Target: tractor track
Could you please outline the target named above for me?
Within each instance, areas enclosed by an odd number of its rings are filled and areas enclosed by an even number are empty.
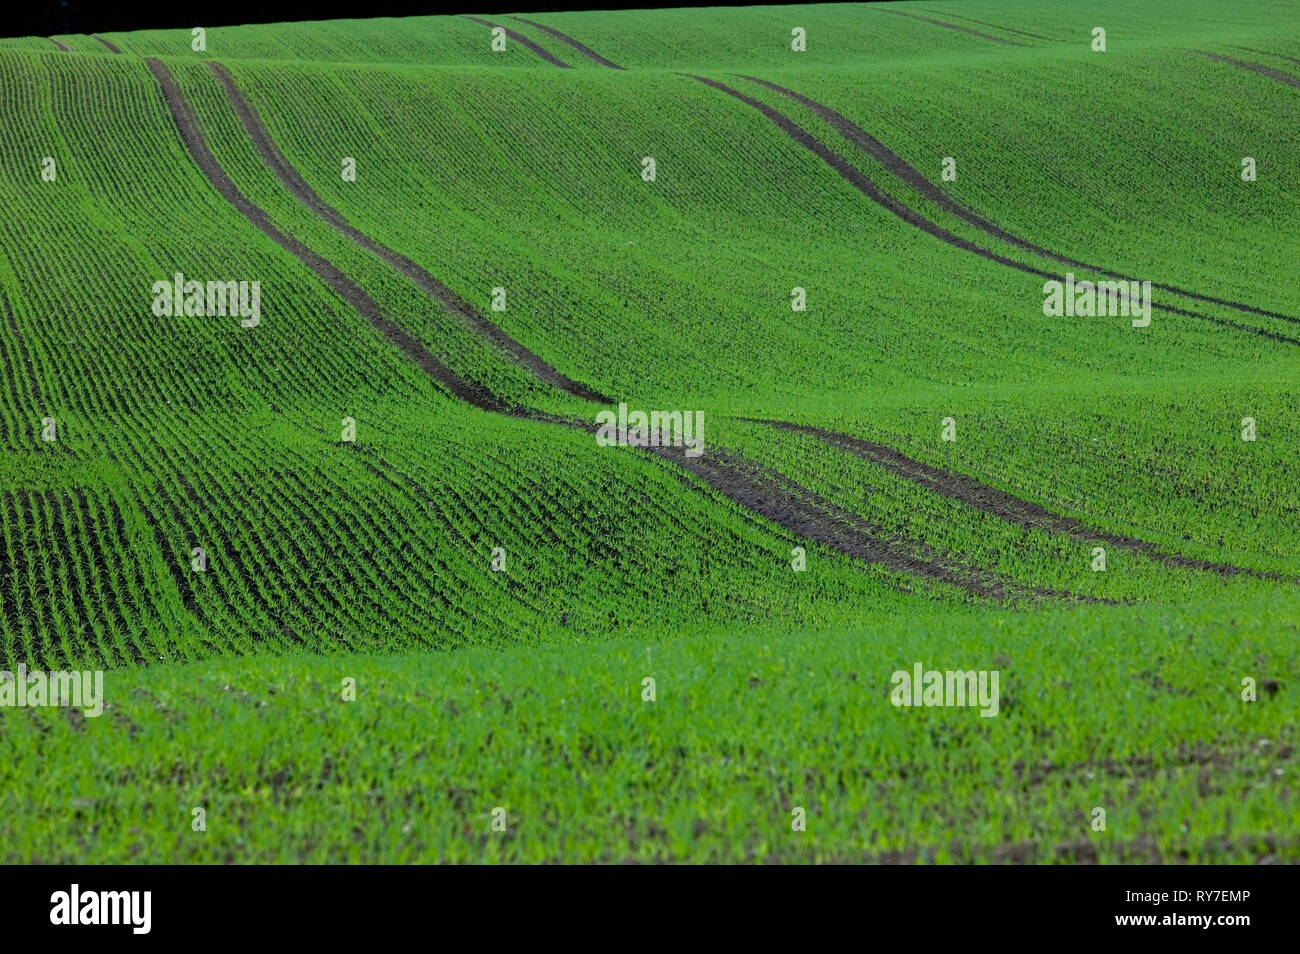
[[[115,54],[122,54],[123,51],[111,42],[98,35],[92,35],[92,38],[100,43],[104,46],[111,52]]]
[[[223,85],[235,110],[266,165],[273,171],[284,187],[308,208],[358,245],[377,256],[411,280],[425,293],[520,365],[540,379],[582,399],[604,404],[612,403],[609,398],[584,384],[568,377],[514,339],[499,326],[491,322],[444,284],[412,260],[355,228],[339,211],[321,199],[275,144],[265,125],[224,66],[215,62],[208,62],[209,69]]]
[[[1294,87],[1300,88],[1300,78],[1281,70],[1261,64],[1248,62],[1223,55],[1206,51],[1195,50],[1189,52],[1216,61],[1232,65],[1242,69],[1251,71]]]
[[[1064,534],[1080,542],[1098,542],[1139,553],[1172,568],[1208,571],[1226,577],[1242,575],[1265,580],[1300,584],[1300,579],[1269,571],[1262,571],[1163,552],[1157,545],[1131,536],[1093,529],[1077,519],[1052,512],[1042,506],[981,482],[972,477],[929,465],[908,456],[892,447],[815,426],[775,420],[740,418],[745,421],[815,437],[827,444],[881,466],[890,472],[930,491],[955,500],[1024,528]]]
[[[53,37],[47,37],[54,46],[59,50],[65,52],[74,52],[71,48]]]
[[[464,15],[466,19],[496,29],[502,29],[506,36],[523,45],[542,59],[560,68],[567,69],[572,69],[573,67],[557,58],[543,47],[519,33],[509,28],[485,19],[470,15]]]
[[[1112,604],[1109,600],[1020,585],[944,558],[927,559],[915,553],[927,548],[920,542],[882,538],[861,518],[825,500],[776,471],[726,452],[714,450],[697,457],[686,456],[686,448],[669,446],[641,449],[691,474],[720,495],[800,537],[826,545],[863,562],[878,564],[900,573],[927,578],[965,590],[979,597],[1001,600],[1032,597]],[[165,65],[153,58],[146,61],[157,79],[185,145],[214,188],[260,230],[308,266],[425,371],[466,402],[487,411],[521,419],[556,424],[595,435],[596,424],[516,406],[512,407],[480,385],[468,383],[441,364],[416,340],[381,315],[373,299],[323,257],[276,229],[264,212],[240,193],[209,150],[183,95]]]
[[[866,175],[784,114],[774,108],[716,80],[683,72],[681,75],[702,83],[735,98],[759,111],[794,140],[818,156],[855,188],[883,208],[909,224],[948,244],[1013,269],[1053,281],[1061,281],[1063,276],[1008,258],[952,233],[921,215],[883,191]],[[1202,320],[1293,346],[1300,346],[1300,340],[1257,327],[1153,301],[1150,306],[1156,310]]]
[[[1127,281],[1137,281],[1134,277],[1064,255],[1036,244],[1008,231],[949,197],[940,187],[867,131],[833,109],[795,91],[763,79],[737,73],[741,78],[786,96],[817,113],[849,141],[881,163],[891,173],[937,204],[940,208],[994,237],[1045,258],[1112,278]],[[1174,285],[1152,282],[1152,287],[1190,299],[1265,317],[1300,324],[1300,319],[1254,306],[1193,292]]]
[[[1266,56],[1270,56],[1290,62],[1295,64],[1300,65],[1300,59],[1286,55],[1270,51],[1243,47],[1234,47],[1237,49]]]
[[[948,29],[961,32],[1005,45],[1018,46],[1026,46],[1014,41],[984,33],[963,26],[932,18],[894,10],[881,9],[879,12],[906,17]]]
[[[526,24],[540,30],[569,45],[576,49],[589,59],[607,68],[618,70],[623,70],[624,68],[606,59],[584,44],[572,37],[542,23],[516,16],[509,16],[509,19]]]
[[[992,27],[1003,31],[1049,42],[1055,42],[1051,38],[1027,31],[992,23],[945,11],[943,15],[986,26]],[[922,13],[931,13],[934,11],[923,10]]]
[[[373,298],[329,261],[293,237],[280,232],[271,222],[265,212],[243,196],[221,167],[209,148],[179,88],[167,67],[157,58],[147,58],[146,62],[158,81],[182,139],[200,169],[219,193],[270,239],[292,254],[316,274],[386,338],[446,389],[465,402],[486,410],[505,410],[499,400],[481,387],[466,381],[428,352],[418,340],[383,315]]]

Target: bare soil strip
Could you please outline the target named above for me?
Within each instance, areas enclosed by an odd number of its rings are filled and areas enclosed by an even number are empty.
[[[488,320],[431,274],[411,260],[353,227],[340,212],[320,198],[278,148],[261,119],[226,69],[220,63],[208,62],[209,68],[223,85],[236,112],[263,159],[287,189],[306,206],[357,244],[376,255],[413,281],[419,288],[495,346],[542,380],[575,396],[598,403],[611,403],[609,398],[589,387],[566,376],[511,337],[501,328]]]
[[[1025,45],[1016,42],[984,33],[962,26],[931,18],[894,10],[882,10],[880,12],[906,17],[975,36],[1005,45],[1020,46]]]
[[[560,68],[571,69],[570,65],[562,61],[530,39],[509,28],[475,16],[465,15],[466,19],[489,27],[502,29],[507,37],[523,45],[543,59]]]
[[[1212,60],[1229,64],[1243,69],[1252,71],[1294,87],[1300,88],[1300,78],[1286,72],[1261,64],[1253,63],[1206,51],[1190,51]]]
[[[864,195],[904,221],[946,243],[1016,270],[1054,281],[1062,281],[1062,276],[1013,260],[984,248],[942,228],[885,193],[860,170],[835,153],[788,117],[771,107],[716,80],[691,74],[680,74],[722,91],[759,111],[797,142],[817,155]],[[1163,312],[1201,319],[1219,325],[1294,346],[1300,346],[1300,340],[1263,329],[1153,301],[1152,308]]]
[[[1300,65],[1300,59],[1286,55],[1270,51],[1241,47],[1235,47],[1237,49],[1262,55],[1270,56]]]
[[[698,477],[704,484],[752,513],[756,513],[802,539],[818,542],[864,562],[881,565],[893,571],[928,578],[985,598],[997,600],[1041,598],[1119,606],[1115,601],[1044,588],[1026,587],[949,558],[923,542],[896,536],[827,500],[778,471],[723,449],[707,449],[700,457],[687,457],[684,447],[641,447],[643,452],[656,456]],[[596,424],[515,408],[516,416],[559,424],[595,435]]]
[[[647,450],[693,473],[714,490],[805,539],[811,539],[863,561],[880,564],[892,570],[929,578],[995,600],[1030,596],[1115,605],[1112,601],[1047,589],[1022,587],[935,554],[929,547],[899,538],[888,539],[882,531],[774,470],[724,451],[710,451],[696,458],[685,457],[684,448],[660,447]]]
[[[743,79],[787,96],[814,111],[856,146],[877,160],[896,176],[936,203],[945,211],[960,218],[989,235],[1046,258],[1112,278],[1127,281],[1136,281],[1134,277],[1126,275],[1046,249],[1000,227],[952,199],[935,183],[867,131],[836,111],[795,91],[760,78],[742,75]],[[1262,316],[1300,324],[1300,319],[1253,306],[1197,293],[1175,286],[1152,282],[1152,287],[1188,298]]]
[[[580,51],[587,58],[601,65],[611,69],[620,70],[624,68],[602,57],[593,50],[575,39],[553,28],[537,22],[516,16],[509,16],[510,19],[523,23],[543,31]]]
[[[943,15],[963,20],[967,22],[978,23],[986,26],[990,26],[1003,31],[1025,36],[1036,39],[1052,42],[1051,38],[1030,32],[968,17],[945,11]],[[933,11],[920,11],[924,13],[930,13]]]
[[[1165,565],[1181,569],[1205,570],[1227,577],[1242,575],[1273,581],[1300,583],[1300,579],[1279,574],[1164,553],[1153,544],[1130,536],[1097,530],[1073,518],[1054,513],[1041,506],[980,482],[974,478],[935,467],[909,457],[894,448],[818,427],[781,421],[744,419],[784,430],[811,435],[830,445],[882,466],[891,472],[929,490],[1020,526],[1065,534],[1077,540],[1102,543],[1140,553]]]
[[[896,571],[941,581],[982,597],[996,599],[1043,597],[1088,602],[1110,602],[1052,590],[1021,587],[953,561],[924,559],[913,554],[926,548],[923,543],[883,539],[873,534],[865,520],[831,504],[777,472],[724,452],[711,450],[698,457],[686,457],[684,447],[657,447],[644,449],[694,475],[723,496],[803,538],[819,542],[865,562],[878,563]],[[557,424],[595,434],[597,425],[521,407],[509,407],[480,384],[465,382],[430,355],[422,345],[380,314],[377,304],[361,288],[341,274],[336,267],[297,240],[278,231],[265,214],[238,191],[207,146],[181,92],[167,68],[158,59],[145,60],[159,82],[177,127],[190,153],[218,192],[266,235],[304,262],[419,366],[463,400],[488,411],[540,422]]]
[[[495,411],[504,409],[500,401],[480,386],[467,382],[439,361],[417,340],[381,314],[379,307],[367,293],[343,274],[338,268],[294,238],[277,230],[265,212],[242,195],[220,166],[208,147],[174,79],[164,64],[156,58],[147,58],[146,62],[158,81],[182,139],[199,167],[220,194],[233,205],[258,229],[305,264],[369,321],[381,334],[454,395],[477,407]]]
[[[117,54],[121,54],[122,50],[109,41],[97,35],[92,35],[92,38],[96,40],[102,44],[113,53]]]
[[[67,52],[74,52],[71,48],[58,40],[51,37],[49,37],[50,42],[57,47],[60,51]]]

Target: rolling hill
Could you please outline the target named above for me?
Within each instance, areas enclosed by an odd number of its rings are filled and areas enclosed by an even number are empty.
[[[0,709],[1,860],[30,861],[1295,861],[1300,608],[1300,241],[1300,25],[1289,3],[929,0],[907,3],[409,18],[219,27],[183,30],[0,40],[0,366],[0,669],[106,669],[103,717],[52,708]],[[998,712],[893,705],[890,676],[914,668],[999,673]],[[702,446],[604,446],[600,421],[639,410],[700,421]],[[1047,315],[1050,282],[1118,287],[1112,314]]]

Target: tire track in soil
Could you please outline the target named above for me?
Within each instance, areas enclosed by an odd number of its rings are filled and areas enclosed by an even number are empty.
[[[951,198],[935,183],[867,131],[833,109],[795,91],[758,77],[738,74],[741,78],[786,96],[815,112],[856,146],[869,154],[894,175],[940,206],[943,210],[994,237],[1040,256],[1071,266],[1088,270],[1112,279],[1136,281],[1133,277],[1055,252],[1008,231]],[[1190,291],[1177,286],[1153,282],[1151,287],[1202,302],[1283,321],[1300,323],[1300,319],[1253,306]]]
[[[1002,44],[1022,47],[1026,45],[977,31],[963,26],[931,18],[894,10],[882,10],[880,12],[906,17],[964,33]]]
[[[623,70],[624,68],[606,59],[579,41],[572,37],[544,24],[517,16],[509,16],[508,18],[528,25],[543,31],[576,49],[589,59],[610,69]]]
[[[65,52],[74,52],[72,49],[58,40],[51,37],[47,37],[52,44],[56,46],[58,50]]]
[[[1118,605],[1113,601],[1042,588],[1020,587],[964,565],[939,558],[920,556],[907,552],[903,545],[912,542],[900,537],[887,539],[859,516],[841,508],[775,470],[720,450],[693,458],[685,457],[684,448],[661,447],[645,449],[690,471],[719,493],[806,539],[814,540],[865,562],[879,564],[896,571],[926,577],[995,600],[1031,595],[1036,597]]]
[[[509,28],[472,15],[463,15],[469,20],[491,28],[503,30],[506,36],[523,45],[542,59],[560,68],[567,69],[574,68],[560,60],[538,44],[528,38]]]
[[[1244,51],[1277,58],[1299,65],[1300,65],[1300,59],[1286,55],[1270,51],[1241,47],[1234,47]]]
[[[115,54],[121,54],[122,50],[109,41],[97,35],[92,35],[92,38],[102,44],[111,52]]]
[[[1065,534],[1081,542],[1100,542],[1138,553],[1173,568],[1209,571],[1227,577],[1242,575],[1270,581],[1300,584],[1300,579],[1271,571],[1262,571],[1162,552],[1155,544],[1131,536],[1093,529],[1077,519],[1052,512],[1038,504],[1020,498],[968,476],[935,467],[914,459],[891,447],[819,427],[774,420],[739,418],[744,421],[816,437],[831,446],[872,462],[926,489],[1025,528]]]
[[[243,195],[225,173],[208,147],[184,97],[167,67],[157,58],[147,58],[146,63],[158,81],[184,144],[201,170],[216,190],[266,236],[297,258],[328,285],[389,341],[448,391],[465,402],[485,410],[500,411],[506,409],[500,400],[480,386],[467,382],[427,351],[419,341],[383,315],[371,296],[326,259],[308,248],[298,240],[279,231],[264,212]]]
[[[934,468],[886,446],[820,428],[779,421],[740,418],[745,421],[810,434],[836,447],[888,468],[892,472],[930,490],[1026,528],[1039,528],[1068,535],[1080,541],[1099,541],[1140,553],[1175,568],[1205,570],[1225,576],[1245,575],[1271,581],[1300,583],[1300,578],[1165,553],[1151,543],[1133,537],[1095,530],[1075,519],[1059,515],[966,476]],[[1010,233],[949,198],[938,186],[865,130],[832,109],[794,91],[759,78],[738,74],[744,79],[783,94],[814,110],[850,140],[883,164],[890,171],[944,208],[988,233],[1037,254],[1113,278],[1132,281],[1129,277],[1054,253]],[[1251,306],[1189,292],[1174,286],[1153,283],[1153,287],[1210,303],[1289,321],[1297,319]],[[585,47],[540,24],[514,17],[572,42],[587,52]],[[1049,38],[1005,27],[998,28],[1045,40]],[[604,61],[593,51],[587,51],[599,61]]]
[[[1030,32],[968,17],[945,11],[943,15],[960,19],[966,21],[996,28],[1005,32],[1009,32],[1024,36],[1049,42],[1055,42],[1051,38]],[[923,10],[922,13],[931,13],[934,11]]]
[[[1190,52],[1218,62],[1222,62],[1228,64],[1263,75],[1270,78],[1294,87],[1300,88],[1300,78],[1284,71],[1261,64],[1244,61],[1213,52],[1195,50]]]
[[[686,447],[645,447],[645,451],[689,472],[723,496],[799,536],[823,544],[864,562],[877,563],[897,572],[928,577],[986,598],[1003,599],[1030,596],[1107,603],[1112,601],[1051,590],[1021,587],[959,564],[941,565],[901,551],[901,540],[885,541],[862,529],[863,520],[816,496],[780,473],[714,450],[699,457],[686,457]],[[372,299],[321,256],[274,228],[264,212],[241,194],[210,152],[181,92],[165,65],[155,58],[145,60],[158,81],[185,145],[213,186],[254,225],[309,266],[380,330],[397,327],[382,317]],[[594,434],[598,425],[517,406],[510,408],[480,385],[463,382],[408,335],[384,333],[429,375],[451,374],[460,385],[456,395],[483,410],[537,422],[553,423]]]
[[[855,188],[883,208],[909,224],[946,243],[1007,267],[1053,281],[1061,281],[1063,276],[1008,258],[967,240],[941,227],[885,193],[866,174],[838,155],[783,113],[716,80],[688,73],[679,73],[735,98],[759,111],[794,140],[818,156]],[[1153,301],[1151,307],[1162,312],[1201,319],[1215,324],[1294,346],[1300,346],[1300,340],[1263,329]]]
[[[413,281],[420,289],[486,339],[540,379],[578,397],[598,403],[610,404],[609,398],[593,389],[568,377],[508,335],[504,330],[478,313],[471,305],[415,262],[352,226],[340,212],[320,198],[275,144],[260,116],[248,101],[226,68],[218,62],[208,62],[208,67],[224,87],[235,110],[266,165],[273,171],[283,185],[304,205],[354,242],[375,255]]]

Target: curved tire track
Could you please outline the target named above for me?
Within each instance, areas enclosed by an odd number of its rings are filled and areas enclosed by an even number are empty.
[[[579,41],[572,37],[544,24],[517,16],[509,16],[510,19],[526,24],[549,34],[576,49],[589,59],[610,69],[623,70],[624,68],[606,59]]]
[[[107,48],[111,52],[115,54],[121,54],[123,51],[111,42],[98,35],[92,35],[92,38],[96,40]]]
[[[1244,61],[1212,52],[1195,50],[1191,52],[1215,61],[1232,65],[1245,70],[1251,71],[1294,87],[1300,88],[1300,78],[1281,70],[1261,64]]]
[[[1242,575],[1277,582],[1300,583],[1300,579],[1269,571],[1262,571],[1162,552],[1155,544],[1131,536],[1093,529],[1076,519],[1052,512],[1038,504],[1020,498],[968,476],[935,467],[914,459],[891,447],[815,426],[774,420],[741,419],[787,431],[813,436],[831,446],[872,462],[926,489],[1022,527],[1064,534],[1079,541],[1100,542],[1135,552],[1174,568],[1210,571],[1226,577]]]
[[[909,18],[952,30],[961,32],[1005,45],[1018,46],[1022,47],[1026,45],[1003,38],[998,37],[955,24],[931,18],[894,10],[881,9],[880,12]]]
[[[415,283],[419,288],[495,346],[542,380],[580,398],[603,404],[611,403],[609,398],[595,390],[564,375],[538,355],[532,352],[477,312],[472,306],[418,264],[352,226],[340,212],[320,198],[275,144],[263,122],[224,66],[216,62],[208,62],[209,69],[223,85],[235,110],[266,165],[273,171],[284,187],[312,211],[357,244],[376,255]]]
[[[833,109],[795,91],[763,79],[741,74],[743,79],[784,95],[817,113],[854,145],[870,155],[897,177],[934,202],[942,209],[994,237],[1040,256],[1071,266],[1088,270],[1113,279],[1136,281],[1133,277],[1058,253],[1031,242],[1006,230],[949,197],[940,187],[867,131]],[[1187,298],[1265,317],[1300,324],[1300,319],[1253,306],[1197,293],[1172,285],[1152,282],[1152,287]]]
[[[71,48],[60,41],[52,37],[47,37],[54,46],[59,50],[63,52],[74,52]]]
[[[1270,51],[1251,48],[1237,47],[1236,48],[1244,51],[1277,58],[1299,65],[1300,65],[1300,59],[1286,55]]]
[[[859,169],[844,159],[788,117],[774,108],[716,80],[692,74],[683,75],[730,95],[760,112],[797,142],[821,158],[855,188],[877,204],[909,224],[946,243],[1007,267],[1053,281],[1061,281],[1063,276],[1008,258],[967,240],[939,226],[887,194]],[[1201,319],[1218,325],[1294,346],[1300,346],[1300,340],[1263,329],[1153,301],[1152,308],[1163,312]]]
[[[281,232],[273,225],[264,211],[242,195],[221,167],[207,145],[178,86],[166,66],[157,58],[147,58],[146,63],[159,83],[183,142],[198,166],[219,193],[270,239],[295,256],[323,280],[387,339],[454,395],[471,404],[486,410],[504,410],[501,402],[483,388],[466,381],[431,355],[417,339],[382,315],[376,302],[361,288],[331,263],[296,239]]]
[[[886,538],[862,518],[830,503],[776,471],[723,451],[707,451],[699,457],[686,457],[686,447],[644,447],[645,451],[691,474],[720,495],[800,537],[818,542],[862,561],[880,564],[897,572],[925,577],[992,599],[1038,597],[1100,603],[1112,601],[1044,589],[1023,587],[931,553],[924,543]],[[521,407],[506,407],[504,402],[481,385],[465,382],[430,355],[423,345],[382,316],[372,298],[324,258],[276,229],[264,212],[240,193],[209,150],[180,90],[164,63],[152,58],[145,61],[157,79],[185,146],[216,190],[261,231],[312,269],[412,360],[461,399],[489,412],[568,427],[595,435],[597,425]]]
[[[464,15],[466,19],[496,29],[502,29],[506,36],[524,46],[544,60],[560,68],[571,69],[570,65],[560,60],[538,44],[519,33],[499,24],[471,15]]]
[[[1000,30],[1036,39],[1052,42],[1051,38],[1019,29],[992,23],[945,11],[943,15],[959,19],[970,22],[992,27]],[[930,13],[933,11],[920,11],[924,13]]]

